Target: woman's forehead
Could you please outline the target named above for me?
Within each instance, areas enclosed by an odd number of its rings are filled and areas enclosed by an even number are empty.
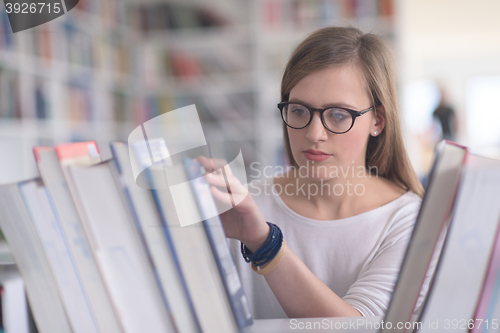
[[[290,90],[289,101],[295,100],[310,104],[315,107],[326,107],[332,104],[342,104],[346,107],[350,106],[356,108],[371,104],[371,100],[367,92],[365,78],[358,66],[352,65],[338,66],[325,68],[309,74],[304,77]]]

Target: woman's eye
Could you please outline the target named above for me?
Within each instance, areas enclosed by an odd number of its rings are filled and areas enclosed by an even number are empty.
[[[293,115],[297,116],[301,116],[305,114],[306,112],[307,111],[302,108],[293,108],[291,111]]]
[[[348,119],[348,115],[349,116],[346,112],[342,111],[337,112],[333,111],[328,114],[329,118],[330,118],[338,122],[341,121]]]

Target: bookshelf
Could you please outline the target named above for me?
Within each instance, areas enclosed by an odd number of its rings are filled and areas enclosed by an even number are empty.
[[[81,140],[96,140],[102,150],[103,158],[109,157],[108,142],[112,140],[126,140],[130,131],[143,122],[165,112],[195,103],[201,118],[207,141],[235,141],[242,149],[247,165],[254,161],[267,165],[285,165],[285,156],[281,140],[281,121],[275,104],[279,101],[280,76],[288,58],[298,42],[315,29],[329,25],[351,25],[381,34],[394,42],[394,4],[392,0],[306,0],[257,0],[252,2],[215,0],[208,5],[200,0],[154,2],[81,0],[76,8],[55,20],[27,31],[11,34],[4,7],[0,14],[0,92],[0,152],[9,158],[0,161],[0,182],[17,181],[37,174],[31,151],[31,146]]]
[[[205,136],[209,142],[231,141],[241,147],[247,165],[259,158],[256,151],[257,131],[255,124],[255,107],[256,93],[253,74],[254,68],[252,61],[253,43],[249,12],[250,4],[242,1],[213,1],[209,6],[201,1],[180,2],[176,1],[169,1],[154,5],[137,4],[130,7],[130,15],[137,31],[141,31],[143,50],[143,57],[141,77],[144,102],[162,113],[195,103],[203,125]],[[152,115],[147,115],[144,120],[151,119]],[[185,20],[178,20],[181,15]]]
[[[0,84],[3,98],[0,107],[0,150],[2,154],[0,181],[5,182],[21,180],[37,174],[31,150],[33,145],[53,144],[68,141],[92,139],[104,143],[122,136],[132,125],[127,114],[137,96],[135,75],[138,40],[135,32],[125,25],[124,10],[122,1],[108,0],[103,2],[86,0],[80,2],[76,8],[52,22],[12,35],[4,6],[0,11],[0,24],[2,28],[0,40]]]

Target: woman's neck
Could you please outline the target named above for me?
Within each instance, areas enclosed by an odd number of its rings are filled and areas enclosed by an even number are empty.
[[[292,210],[300,215],[317,220],[334,220],[354,216],[382,206],[402,196],[406,191],[391,181],[375,173],[369,173],[367,169],[365,173],[350,173],[349,178],[345,172],[342,177],[331,178],[322,181],[298,176],[292,170],[274,179],[274,185],[279,188],[274,192],[279,194],[283,202]]]
[[[307,217],[324,220],[325,219],[331,220],[354,215],[360,210],[362,210],[367,197],[367,187],[372,187],[371,176],[364,167],[349,166],[351,167],[335,175],[337,177],[320,179],[310,177],[306,177],[293,170],[275,179],[275,186],[279,186],[281,191],[277,191],[284,202],[293,210]]]

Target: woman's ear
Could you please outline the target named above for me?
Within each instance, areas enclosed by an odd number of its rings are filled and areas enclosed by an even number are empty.
[[[385,127],[385,110],[383,106],[382,105],[377,107],[376,108],[376,113],[375,111],[374,121],[371,129],[371,133],[370,134],[375,137],[379,135],[383,130]]]

